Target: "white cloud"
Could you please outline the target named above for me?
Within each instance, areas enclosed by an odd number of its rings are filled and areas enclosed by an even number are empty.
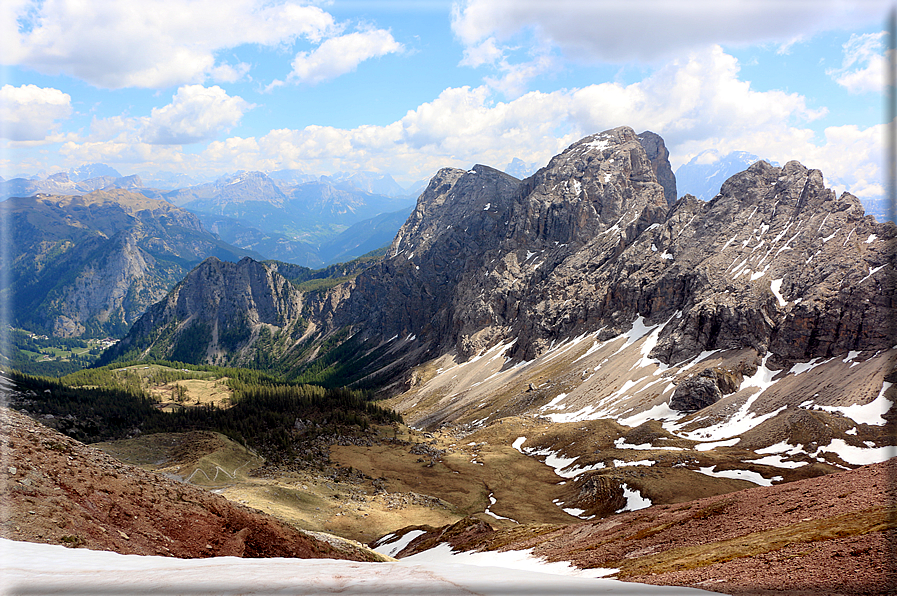
[[[360,63],[369,59],[401,51],[404,47],[395,40],[389,32],[381,29],[368,29],[328,39],[311,52],[301,52],[294,59],[288,80],[300,82],[313,85],[339,76],[355,70]]]
[[[885,68],[885,58],[883,52],[883,41],[888,32],[883,32],[862,35],[852,34],[849,40],[843,45],[844,55],[841,68],[827,70],[826,73],[851,93],[880,92],[884,84]]]
[[[763,42],[786,42],[824,30],[879,22],[891,5],[890,0],[870,0],[862,2],[844,2],[840,0],[746,0],[729,1],[709,0],[646,0],[634,2],[607,0],[468,0],[453,10],[452,29],[465,46],[473,49],[492,37],[501,44],[527,32],[561,49],[566,58],[581,61],[598,61],[615,63],[633,61],[652,62],[712,44],[745,44]]]
[[[68,118],[72,114],[71,97],[67,94],[53,88],[42,88],[35,85],[23,85],[17,88],[7,84],[0,88],[0,138],[16,141],[44,141],[58,126],[60,121]]]
[[[128,140],[113,140],[111,141],[66,142],[61,145],[59,152],[68,166],[74,166],[79,164],[100,162],[110,164],[126,164],[136,169],[156,168],[163,163],[169,169],[180,170],[184,168],[185,164],[184,156],[179,146],[162,147]]]
[[[129,143],[139,148],[127,153],[131,155],[141,154],[161,145],[179,145],[211,140],[237,125],[246,111],[255,107],[238,96],[232,97],[218,86],[189,85],[179,88],[169,104],[159,108],[153,108],[149,116],[118,116],[100,119],[93,118],[87,138],[71,139],[64,149],[70,154],[83,153],[79,146],[92,148],[100,155],[119,155]],[[99,157],[92,161],[100,161]]]
[[[251,68],[250,64],[242,62],[234,66],[224,63],[213,68],[210,72],[210,76],[215,82],[232,83],[241,80],[246,76]]]
[[[758,91],[739,77],[739,62],[716,46],[667,64],[643,80],[629,85],[611,82],[552,92],[530,92],[508,101],[496,101],[494,89],[486,85],[445,89],[438,97],[407,112],[401,119],[384,126],[367,125],[349,129],[321,126],[273,130],[256,138],[231,138],[210,143],[204,151],[185,153],[180,148],[164,147],[152,169],[184,170],[205,175],[243,169],[271,170],[292,167],[315,173],[358,170],[386,171],[406,185],[447,166],[466,168],[480,162],[501,169],[516,156],[528,163],[542,164],[584,135],[623,125],[660,134],[669,148],[674,168],[709,148],[724,154],[741,149],[781,163],[794,159],[824,172],[828,181],[836,179],[860,197],[874,196],[882,186],[882,127],[837,126],[827,128],[820,139],[808,125],[826,112],[808,107],[803,95],[778,91]],[[64,146],[64,154],[86,161],[100,161],[118,151],[119,159],[108,160],[109,164],[137,158],[154,147],[146,143],[130,149],[122,140],[146,130],[149,122],[170,123],[171,135],[202,136],[204,131],[217,131],[238,121],[242,108],[231,111],[222,108],[220,117],[190,123],[192,96],[182,89],[170,105],[155,111],[149,118],[123,119],[114,123],[94,122],[94,140],[79,147],[73,142]],[[122,138],[111,138],[117,126],[128,131]],[[217,100],[224,107],[229,99],[221,91]],[[105,126],[106,141],[98,140]],[[91,148],[98,153],[88,158]]]
[[[814,160],[810,165],[822,170],[828,180],[837,181],[843,189],[845,185],[851,193],[861,198],[871,198],[884,196],[885,192],[883,184],[885,179],[883,158],[885,151],[884,143],[886,131],[885,125],[881,124],[863,130],[854,125],[828,127],[825,131],[826,143],[815,150]]]
[[[200,85],[192,85],[179,88],[171,103],[161,108],[153,108],[151,115],[145,122],[140,136],[143,141],[152,144],[188,144],[213,139],[221,132],[236,125],[246,111],[254,106],[239,97],[230,97],[224,90],[217,86],[207,88]]]
[[[491,65],[500,61],[504,56],[504,51],[498,46],[495,37],[490,37],[465,48],[463,60],[459,64],[463,66],[477,67],[485,65]]]
[[[116,0],[93,0],[88,4],[75,0],[5,0],[0,5],[0,57],[4,64],[25,66],[47,75],[67,74],[104,88],[140,87],[159,88],[202,81],[209,77],[225,82],[244,75],[245,65],[231,66],[216,62],[216,52],[246,44],[256,44],[272,47],[290,44],[301,37],[315,43],[337,31],[332,16],[319,8],[293,1],[257,2],[253,0],[142,0],[138,3]]]
[[[717,46],[704,51],[692,53],[687,59],[673,61],[642,81],[628,85],[609,83],[590,86],[572,93],[571,114],[581,130],[592,131],[628,123],[639,131],[647,129],[662,135],[669,146],[675,147],[691,141],[705,142],[714,138],[738,139],[746,136],[778,134],[796,124],[813,120],[825,114],[825,110],[809,109],[802,95],[774,90],[762,92],[752,89],[750,83],[738,78],[738,61]]]

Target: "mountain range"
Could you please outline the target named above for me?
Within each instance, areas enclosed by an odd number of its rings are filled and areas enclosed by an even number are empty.
[[[38,195],[79,195],[98,190],[129,189],[153,199],[162,200],[184,208],[198,216],[205,227],[225,242],[270,258],[315,267],[353,258],[389,243],[413,206],[413,198],[388,175],[365,172],[345,173],[317,177],[294,170],[282,170],[267,174],[260,172],[241,172],[198,185],[185,176],[168,173],[153,175],[146,184],[138,175],[123,177],[112,168],[103,164],[92,164],[49,176],[21,177],[0,182],[0,199]]]
[[[629,420],[664,420],[692,436],[725,434],[725,422],[747,430],[771,418],[807,417],[808,406],[838,411],[873,399],[890,400],[893,349],[895,224],[868,217],[856,197],[824,188],[822,173],[792,161],[779,168],[762,161],[725,181],[718,195],[706,203],[689,195],[674,201],[675,191],[659,182],[670,167],[658,136],[622,127],[587,137],[570,147],[525,181],[485,166],[438,171],[382,260],[334,288],[304,292],[288,284],[275,266],[244,259],[237,264],[208,260],[188,275],[165,300],[153,306],[108,356],[167,356],[189,344],[192,362],[250,363],[262,354],[277,370],[299,372],[312,365],[330,372],[330,382],[374,386],[397,397],[396,407],[416,426],[483,423],[528,411],[544,412],[558,420],[591,419],[600,415]],[[847,444],[861,444],[836,425]],[[814,421],[831,430],[833,420]]]

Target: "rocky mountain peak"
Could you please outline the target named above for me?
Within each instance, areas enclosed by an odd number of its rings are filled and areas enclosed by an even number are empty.
[[[134,351],[189,362],[235,362],[254,355],[253,345],[264,331],[276,332],[298,326],[303,329],[301,292],[272,267],[246,257],[235,263],[209,257],[194,269],[161,301],[152,306],[136,323],[127,337],[116,346],[110,357]]]
[[[475,235],[492,245],[506,233],[497,221],[501,219],[506,220],[520,183],[518,179],[488,166],[478,164],[468,171],[451,168],[439,170],[419,198],[416,208],[397,235],[388,253],[395,256],[405,251],[423,251],[445,235]],[[493,236],[490,242],[486,235]]]
[[[218,192],[215,198],[217,203],[257,201],[263,201],[281,205],[287,198],[276,182],[263,172],[255,171],[241,171],[234,175],[222,178],[215,182],[215,187]]]
[[[663,187],[667,203],[671,205],[677,201],[677,187],[676,178],[672,170],[669,160],[669,153],[661,136],[649,131],[644,131],[638,135],[639,140],[645,150],[648,157],[652,164],[652,169],[658,181]]]
[[[533,239],[539,239],[548,244],[588,243],[600,234],[614,227],[623,229],[642,218],[652,224],[666,212],[667,204],[663,188],[654,173],[655,167],[634,131],[628,127],[620,127],[581,139],[552,160],[527,181],[522,193],[526,197],[521,206],[524,212],[519,214],[517,224],[511,227],[518,244],[532,246]]]

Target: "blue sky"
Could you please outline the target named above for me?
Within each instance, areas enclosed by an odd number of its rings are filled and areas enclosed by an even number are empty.
[[[389,173],[405,186],[430,176],[441,166],[468,167],[479,162],[503,169],[515,156],[539,166],[580,137],[620,125],[656,132],[665,138],[674,168],[710,148],[722,154],[741,149],[781,163],[794,159],[823,171],[828,181],[865,199],[883,195],[883,32],[892,1],[790,0],[634,0],[459,0],[357,1],[247,0],[5,0],[0,6],[0,58],[4,63],[0,94],[0,176],[53,172],[92,162],[108,163],[124,174],[175,170],[203,180],[239,170],[299,169],[315,175],[354,170]]]

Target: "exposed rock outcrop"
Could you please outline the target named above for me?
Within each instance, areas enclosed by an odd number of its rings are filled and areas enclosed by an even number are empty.
[[[383,341],[393,336],[414,337],[428,346],[421,353],[428,356],[453,348],[467,358],[500,341],[517,340],[512,357],[529,359],[545,350],[552,341],[603,328],[607,338],[629,328],[638,315],[653,323],[666,322],[652,355],[667,363],[679,362],[706,350],[749,347],[791,361],[857,350],[890,348],[890,320],[894,319],[892,265],[897,226],[865,216],[858,200],[847,192],[838,197],[824,187],[821,173],[792,161],[780,169],[760,161],[725,183],[719,196],[707,203],[686,196],[667,208],[667,195],[657,176],[663,150],[647,132],[640,137],[623,127],[585,138],[551,160],[548,165],[523,183],[480,165],[469,172],[442,170],[433,180],[383,262],[360,275],[352,285],[319,306],[319,315],[334,328],[348,325]],[[654,163],[643,145],[656,153]]]
[[[658,135],[650,131],[646,131],[638,135],[639,140],[645,150],[648,157],[652,164],[652,169],[658,181],[664,189],[664,194],[669,205],[672,205],[678,199],[676,178],[672,170],[669,160],[669,153],[662,138]]]
[[[676,410],[688,412],[696,411],[713,404],[720,400],[725,395],[737,391],[743,378],[740,374],[714,368],[706,368],[697,375],[684,380],[676,387],[670,402],[670,407]]]
[[[210,258],[192,271],[161,301],[152,306],[138,321],[126,337],[103,356],[103,362],[128,354],[132,356],[151,356],[193,363],[243,363],[258,356],[273,358],[295,343],[307,326],[302,316],[302,293],[272,267],[247,258],[235,264]],[[259,344],[262,335],[268,340]]]

